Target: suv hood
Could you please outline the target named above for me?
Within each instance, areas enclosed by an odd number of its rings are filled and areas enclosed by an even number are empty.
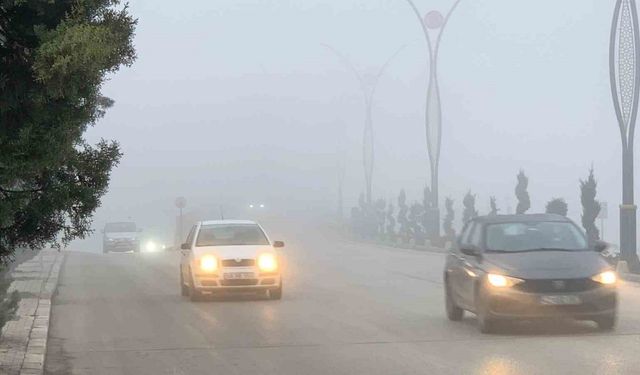
[[[585,278],[593,276],[611,267],[598,252],[592,251],[538,251],[536,252],[529,252],[508,254],[486,253],[482,256],[486,272],[494,272],[503,273],[510,276],[526,279],[538,279],[557,278],[561,279],[576,278]]]
[[[138,237],[138,233],[136,232],[107,232],[106,234],[105,232],[105,237],[111,239],[137,239]]]
[[[267,252],[275,253],[275,251],[271,245],[245,245],[241,246],[219,246],[197,247],[194,250],[194,256],[199,257],[209,253],[215,255],[220,259],[234,259],[238,258],[247,259],[256,259],[259,254]]]

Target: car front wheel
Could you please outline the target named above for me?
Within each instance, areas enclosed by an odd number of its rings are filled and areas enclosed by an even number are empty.
[[[180,270],[180,279],[181,295],[184,296],[189,296],[189,287],[186,285],[185,285],[183,273],[181,268]]]
[[[449,320],[454,321],[461,321],[464,315],[464,310],[456,305],[451,294],[450,287],[447,279],[445,282],[445,303],[446,313]]]
[[[616,324],[617,318],[617,317],[616,313],[612,313],[595,319],[595,321],[601,331],[610,331],[614,329]]]

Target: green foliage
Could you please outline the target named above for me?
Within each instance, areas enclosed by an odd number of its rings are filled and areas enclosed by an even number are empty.
[[[596,200],[597,188],[597,183],[594,176],[593,168],[591,168],[587,180],[580,180],[581,200],[583,209],[582,220],[582,225],[586,232],[590,245],[600,238],[599,231],[595,223],[596,220],[600,212],[601,207],[600,203]]]
[[[453,228],[453,222],[455,218],[455,212],[453,206],[454,202],[451,198],[447,197],[445,200],[445,207],[446,211],[445,216],[443,222],[443,227],[444,233],[446,238],[452,241],[455,239],[455,231]]]
[[[11,283],[11,279],[7,277],[3,277],[2,273],[0,271],[0,331],[7,321],[13,318],[18,306],[19,298],[20,300],[19,294],[16,290],[12,292],[7,294],[7,290]]]
[[[386,231],[385,235],[386,239],[393,241],[395,240],[396,236],[395,230],[396,224],[396,220],[394,216],[394,208],[393,203],[389,202],[386,213]]]
[[[499,210],[497,207],[496,198],[493,196],[491,196],[490,199],[490,209],[489,216],[495,216],[497,215]]]
[[[568,210],[568,206],[565,200],[561,198],[553,198],[552,200],[547,203],[545,212],[551,214],[556,214],[564,216],[567,216]]]
[[[528,186],[528,177],[525,175],[523,170],[520,170],[517,176],[518,183],[515,189],[515,193],[518,200],[518,204],[516,210],[516,214],[524,214],[530,207],[530,199],[529,194],[527,190]]]
[[[409,208],[406,203],[406,194],[403,188],[400,193],[398,199],[398,217],[397,221],[399,225],[399,233],[400,237],[404,242],[408,242],[409,238],[410,229],[409,228],[407,216]]]
[[[475,195],[472,195],[470,191],[464,196],[463,202],[463,208],[464,206],[463,215],[463,224],[467,223],[470,220],[478,216],[478,212],[475,208]]]
[[[0,159],[0,262],[6,262],[18,246],[37,248],[60,239],[64,243],[89,233],[91,217],[107,188],[111,171],[121,157],[117,143],[102,141],[95,145],[89,145],[82,140],[82,135],[88,126],[93,125],[114,102],[100,95],[100,89],[108,74],[133,63],[135,55],[132,39],[136,22],[118,0],[1,0],[0,5]]]

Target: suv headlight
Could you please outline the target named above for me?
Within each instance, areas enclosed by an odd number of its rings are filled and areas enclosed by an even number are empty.
[[[611,285],[616,283],[617,281],[617,276],[615,272],[613,271],[606,271],[594,276],[591,278],[592,280],[605,285]]]
[[[218,269],[218,260],[216,256],[212,255],[204,255],[200,260],[200,270],[207,273],[215,273]]]
[[[260,271],[265,273],[269,273],[277,271],[278,267],[277,259],[275,254],[270,253],[261,254],[258,258],[258,267]]]
[[[512,287],[525,281],[524,280],[512,277],[497,274],[493,274],[489,273],[487,276],[487,279],[490,285],[497,288]]]

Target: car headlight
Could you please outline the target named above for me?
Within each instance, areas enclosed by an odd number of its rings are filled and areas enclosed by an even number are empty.
[[[158,249],[158,245],[153,241],[149,240],[151,241],[147,241],[145,245],[145,250],[148,252],[153,252],[157,250]]]
[[[487,279],[490,285],[498,288],[511,287],[523,282],[524,280],[512,277],[496,274],[491,274],[491,273],[487,275]]]
[[[211,273],[215,273],[218,269],[218,258],[213,255],[204,255],[200,260],[200,270],[204,272]]]
[[[277,271],[278,267],[276,255],[271,253],[261,254],[258,258],[258,267],[261,272],[269,273]]]
[[[606,271],[594,276],[591,278],[592,280],[605,285],[611,285],[616,283],[617,281],[617,276],[615,272],[613,271]]]

